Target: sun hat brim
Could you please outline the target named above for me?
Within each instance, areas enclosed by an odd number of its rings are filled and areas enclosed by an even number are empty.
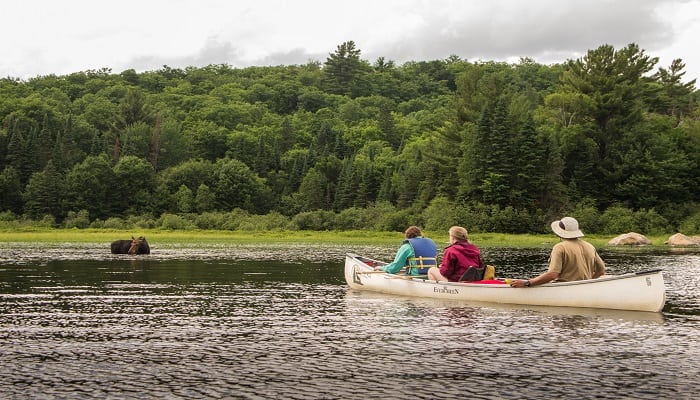
[[[552,222],[551,227],[552,231],[559,237],[567,239],[571,239],[585,236],[580,229],[572,230],[566,230],[563,224],[560,220]]]

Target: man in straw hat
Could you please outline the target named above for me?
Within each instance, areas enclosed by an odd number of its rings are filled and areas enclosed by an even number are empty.
[[[565,217],[560,220],[552,222],[551,229],[562,241],[554,246],[551,253],[547,272],[529,280],[512,280],[510,286],[515,287],[529,287],[547,283],[551,281],[573,281],[597,278],[605,274],[605,264],[597,252],[594,246],[580,238],[584,236],[583,232],[579,229],[578,221],[571,217]]]

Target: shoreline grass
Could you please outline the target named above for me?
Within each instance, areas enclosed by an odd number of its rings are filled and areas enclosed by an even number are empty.
[[[55,243],[108,243],[120,239],[128,239],[132,236],[145,236],[151,244],[173,245],[178,244],[189,247],[234,244],[258,244],[262,243],[281,244],[320,244],[379,245],[398,245],[403,239],[402,232],[352,231],[243,231],[145,229],[139,230],[91,229],[24,228],[19,230],[0,229],[0,243],[18,242]],[[480,247],[517,247],[546,248],[551,247],[560,240],[553,234],[538,234],[472,233],[469,240]],[[597,247],[614,247],[606,243],[615,236],[591,235],[584,238]],[[672,234],[664,235],[646,236],[652,241],[652,245],[645,248],[669,248],[664,243]],[[444,247],[448,240],[447,232],[429,232],[425,235],[436,241],[439,247]]]

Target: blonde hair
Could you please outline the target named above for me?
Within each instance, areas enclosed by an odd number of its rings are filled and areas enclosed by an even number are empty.
[[[452,226],[449,230],[449,235],[459,240],[468,240],[468,233],[466,229],[462,227],[458,226]]]

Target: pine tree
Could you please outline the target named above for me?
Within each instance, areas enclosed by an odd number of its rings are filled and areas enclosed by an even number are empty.
[[[0,174],[0,211],[11,211],[14,213],[21,213],[22,209],[22,188],[18,171],[13,166],[7,166]]]
[[[674,59],[671,65],[668,69],[659,67],[659,71],[653,76],[658,80],[661,85],[661,91],[652,109],[675,117],[678,123],[683,116],[694,116],[696,107],[696,101],[693,95],[695,88],[696,78],[683,84],[682,79],[686,72],[684,71],[685,65],[681,59]]]
[[[356,171],[354,165],[354,156],[343,160],[342,168],[338,180],[334,203],[334,208],[337,212],[348,208],[352,206],[355,200],[357,193],[357,188]]]
[[[26,158],[26,149],[27,145],[24,137],[20,130],[13,127],[11,127],[9,131],[9,139],[6,160],[7,158],[7,165],[13,167],[19,174],[21,182],[26,182],[28,179],[31,173],[28,168],[29,164]]]
[[[67,167],[67,163],[64,157],[66,153],[64,149],[64,144],[60,131],[57,135],[52,151],[52,155],[50,159],[58,171],[64,172]]]
[[[52,158],[55,140],[49,129],[48,115],[45,115],[43,120],[41,129],[37,132],[34,157],[36,161],[36,167],[39,169],[43,169],[46,165],[50,158]],[[54,167],[61,168],[55,165],[54,165]]]
[[[325,79],[325,84],[328,92],[336,94],[352,96],[355,88],[361,80],[363,75],[370,67],[364,65],[360,58],[361,51],[355,48],[355,43],[352,41],[347,41],[337,46],[335,53],[331,53],[325,62],[323,71]]]
[[[60,199],[61,200],[63,176],[54,168],[53,163],[49,160],[44,170],[33,174],[29,180],[25,189],[24,196],[24,210],[32,219],[40,219],[47,214],[57,218],[62,216]]]
[[[366,207],[375,199],[377,188],[377,182],[375,181],[373,164],[363,164],[359,170],[359,180],[356,192],[356,197],[353,206],[362,208]]]

